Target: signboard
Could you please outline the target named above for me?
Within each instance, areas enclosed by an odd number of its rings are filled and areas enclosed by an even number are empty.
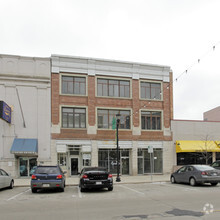
[[[6,122],[11,123],[11,107],[8,106],[4,101],[0,101],[0,118],[1,118],[6,121]]]
[[[153,146],[148,146],[148,153],[153,153]]]

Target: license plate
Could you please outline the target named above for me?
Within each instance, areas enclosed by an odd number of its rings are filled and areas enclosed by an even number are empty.
[[[96,185],[101,185],[103,183],[101,182],[96,182]]]
[[[50,187],[50,184],[43,184],[43,187]]]

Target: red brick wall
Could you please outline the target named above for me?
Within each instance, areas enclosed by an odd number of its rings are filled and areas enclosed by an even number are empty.
[[[96,97],[95,78],[94,76],[88,76],[88,96],[73,96],[59,95],[59,74],[52,74],[51,85],[52,98],[51,102],[52,112],[52,124],[55,125],[59,124],[60,105],[72,105],[88,107],[88,122],[89,126],[95,126],[96,122],[96,107],[113,108],[124,108],[133,109],[133,127],[140,127],[139,114],[139,109],[144,109],[163,110],[164,127],[169,129],[171,120],[173,113],[173,108],[172,83],[163,83],[163,101],[154,101],[140,100],[139,95],[139,80],[132,80],[132,99],[127,99],[105,98]],[[52,139],[77,139],[110,140],[115,140],[115,131],[109,130],[97,130],[97,135],[88,135],[86,129],[61,129],[61,134],[52,134]],[[132,131],[120,130],[119,134],[120,140],[171,140],[171,137],[167,137],[163,135],[163,131],[141,131],[141,135],[132,136]]]

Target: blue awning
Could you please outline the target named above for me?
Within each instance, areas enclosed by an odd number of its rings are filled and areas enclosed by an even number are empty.
[[[21,156],[28,155],[37,155],[38,153],[38,140],[36,139],[25,139],[15,138],[12,145],[11,149],[11,153],[18,155],[23,155]]]

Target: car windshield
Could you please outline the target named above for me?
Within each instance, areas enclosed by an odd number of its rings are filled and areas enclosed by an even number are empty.
[[[197,165],[195,166],[196,168],[197,169],[201,171],[212,170],[214,170],[214,168],[210,166],[206,165]]]
[[[59,173],[59,169],[56,167],[38,167],[35,172],[37,174],[55,174]]]

